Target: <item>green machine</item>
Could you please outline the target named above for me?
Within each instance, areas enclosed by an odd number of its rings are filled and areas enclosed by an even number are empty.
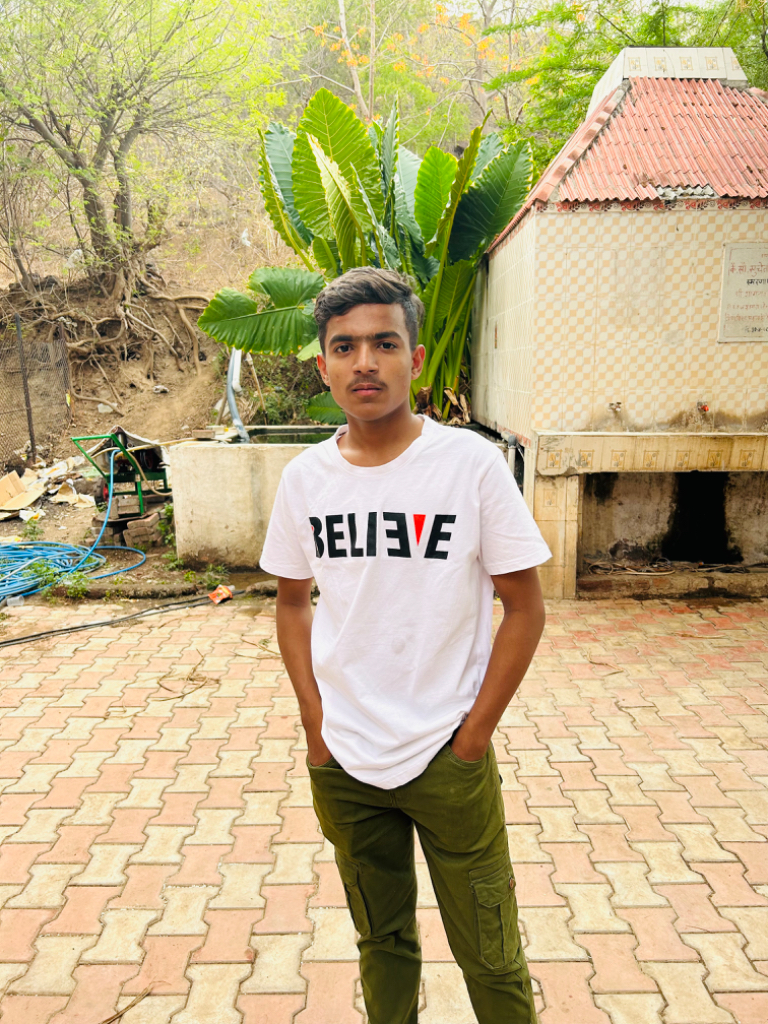
[[[111,451],[116,450],[120,453],[114,457],[114,494],[134,494],[138,497],[140,514],[145,512],[144,490],[157,493],[170,494],[165,466],[160,446],[150,441],[127,434],[121,427],[108,434],[71,437],[72,442],[108,483],[109,467],[108,456]],[[100,442],[89,449],[84,448],[83,443]]]

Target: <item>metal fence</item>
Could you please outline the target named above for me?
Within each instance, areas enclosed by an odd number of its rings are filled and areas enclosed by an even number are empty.
[[[0,469],[17,461],[19,455],[36,450],[43,450],[57,440],[69,425],[71,418],[69,401],[70,381],[66,344],[58,334],[49,342],[32,339],[22,326],[18,330],[12,323],[0,335]]]

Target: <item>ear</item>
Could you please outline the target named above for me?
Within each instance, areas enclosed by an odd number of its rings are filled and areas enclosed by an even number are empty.
[[[411,371],[412,379],[417,379],[420,375],[424,364],[426,352],[424,345],[418,344],[412,355],[412,367]]]
[[[323,354],[317,354],[317,363],[320,374],[324,383],[328,386],[330,386],[330,380],[328,374],[326,361]]]

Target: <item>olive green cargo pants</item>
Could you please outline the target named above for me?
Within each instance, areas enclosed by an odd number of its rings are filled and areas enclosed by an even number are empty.
[[[325,835],[333,844],[350,911],[359,936],[361,980],[370,1024],[417,1024],[421,953],[415,914],[417,898],[413,829],[415,825],[424,852],[451,950],[463,973],[478,1024],[536,1024],[530,978],[519,936],[516,901],[498,770],[492,746],[480,761],[462,762],[446,744],[419,777],[390,791],[360,782],[345,772],[333,758],[322,766],[309,766],[315,809]]]

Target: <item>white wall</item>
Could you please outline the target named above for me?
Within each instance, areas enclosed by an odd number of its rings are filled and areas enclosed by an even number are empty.
[[[186,561],[219,564],[241,568],[256,568],[261,553],[268,523],[283,468],[308,446],[295,444],[266,444],[262,445],[220,444],[201,442],[175,446],[169,450],[173,487],[174,516],[178,556]]]
[[[495,430],[513,432],[525,438],[530,436],[531,391],[533,368],[534,277],[536,216],[530,213],[516,234],[502,246],[490,261],[488,272],[482,272],[478,279],[478,291],[473,319],[472,376],[472,417]]]
[[[531,211],[516,234],[492,254],[473,337],[473,414],[482,423],[530,437],[531,431],[724,430],[761,430],[768,421],[768,343],[717,343],[724,243],[768,240],[768,208],[718,208],[716,203],[699,210],[677,208],[560,212],[555,208]],[[698,402],[705,402],[711,411],[703,417],[697,413]],[[621,412],[614,414],[608,405],[621,402]]]
[[[624,430],[759,429],[768,416],[768,344],[761,342],[719,344],[719,312],[724,243],[768,240],[768,208],[701,209],[651,209],[586,212],[541,212],[537,213],[535,361],[531,419],[535,430]],[[698,417],[697,403],[709,405],[708,417]],[[623,406],[618,416],[608,406],[618,401]]]

